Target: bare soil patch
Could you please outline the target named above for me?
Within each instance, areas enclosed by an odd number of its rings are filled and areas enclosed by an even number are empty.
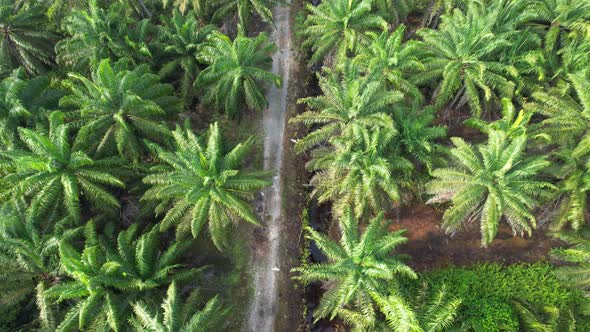
[[[441,268],[452,265],[459,266],[465,266],[480,262],[497,262],[505,264],[512,264],[518,262],[530,262],[546,260],[550,249],[560,245],[560,241],[547,236],[540,230],[535,231],[531,237],[514,236],[509,226],[505,223],[501,225],[497,236],[493,243],[486,249],[481,246],[478,224],[472,224],[465,229],[453,235],[448,235],[440,228],[442,214],[427,205],[420,205],[414,207],[404,208],[398,216],[387,216],[392,220],[391,231],[406,229],[407,244],[399,247],[398,253],[411,255],[408,264],[419,271]]]

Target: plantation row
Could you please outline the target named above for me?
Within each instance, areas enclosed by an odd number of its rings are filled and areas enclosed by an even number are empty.
[[[329,260],[296,268],[296,279],[308,284],[320,281],[327,290],[313,313],[315,319],[337,319],[356,331],[589,331],[588,304],[590,245],[588,234],[588,195],[590,180],[590,1],[568,0],[486,0],[417,2],[400,0],[323,0],[318,6],[307,4],[305,15],[298,20],[299,33],[312,68],[323,68],[317,76],[318,95],[299,100],[308,110],[290,120],[311,130],[295,144],[299,152],[309,152],[308,170],[312,173],[313,197],[330,207],[341,234],[337,240],[308,227],[308,236]],[[569,242],[568,248],[552,250],[552,257],[569,265],[555,269],[545,264],[515,267],[514,281],[501,282],[505,267],[485,265],[468,270],[455,268],[418,274],[391,250],[407,241],[403,231],[390,232],[384,216],[424,201],[443,211],[442,226],[447,234],[455,234],[474,224],[479,225],[482,247],[493,246],[500,227],[505,222],[516,236],[530,236],[534,232],[545,232]],[[522,292],[523,280],[529,280],[528,292]]]
[[[269,174],[252,169],[255,138],[235,143],[236,138],[224,139],[222,127],[212,119],[231,124],[235,115],[249,115],[266,107],[264,87],[270,84],[281,85],[281,79],[268,71],[275,48],[266,33],[246,34],[252,14],[271,22],[271,3],[235,0],[219,1],[72,1],[0,0],[0,30],[3,36],[0,54],[0,128],[1,146],[0,283],[0,331],[213,331],[239,324],[239,304],[244,268],[244,241],[236,243],[231,227],[240,221],[260,224],[248,201],[269,182]]]

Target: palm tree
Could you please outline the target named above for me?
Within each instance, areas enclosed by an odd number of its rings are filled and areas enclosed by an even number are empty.
[[[573,308],[560,308],[553,306],[546,306],[539,310],[522,301],[513,301],[513,306],[518,316],[524,330],[534,332],[551,332],[574,331],[578,331],[577,327],[575,314]]]
[[[417,71],[424,67],[417,57],[417,44],[411,42],[407,43],[403,43],[404,35],[406,29],[404,25],[400,25],[392,34],[385,32],[374,36],[371,43],[361,49],[359,55],[354,58],[354,63],[367,72],[377,72],[382,77],[386,79],[390,87],[396,90],[402,91],[405,95],[413,100],[415,104],[419,104],[423,101],[423,97],[420,91],[413,83],[408,80],[408,72]]]
[[[227,246],[227,232],[230,225],[238,220],[242,220],[255,224],[259,224],[255,213],[251,211],[246,199],[251,198],[253,193],[270,184],[264,172],[250,172],[242,170],[244,159],[254,143],[251,139],[236,146],[226,154],[218,124],[211,124],[205,145],[203,145],[192,131],[186,122],[184,128],[177,127],[174,133],[175,146],[173,151],[168,151],[154,144],[149,144],[154,156],[164,164],[153,167],[152,174],[145,177],[143,181],[152,187],[144,193],[143,200],[160,202],[156,209],[157,215],[166,212],[159,229],[164,230],[175,224],[179,235],[191,230],[193,237],[197,237],[205,223],[208,223],[209,232],[216,247],[220,250]]]
[[[401,22],[405,21],[410,12],[415,9],[416,5],[416,0],[373,0],[373,5],[378,13],[384,18],[395,25],[399,25]]]
[[[95,208],[102,211],[113,213],[119,209],[120,205],[118,199],[111,194],[105,186],[124,188],[124,183],[113,175],[113,167],[120,165],[121,161],[117,158],[93,159],[83,152],[72,148],[69,142],[69,126],[63,123],[64,114],[56,111],[51,114],[50,123],[50,129],[48,134],[42,134],[31,129],[19,128],[19,134],[21,139],[26,146],[27,150],[5,151],[1,152],[2,156],[11,161],[13,167],[2,180],[3,185],[0,194],[5,202],[14,197],[25,197],[30,198],[29,213],[36,218],[45,218],[65,209],[66,215],[76,222],[81,222],[81,202],[88,202]]]
[[[26,205],[22,199],[18,199],[14,204],[9,204],[4,207],[0,215],[0,265],[3,269],[0,273],[0,290],[3,295],[0,304],[6,306],[17,305],[24,300],[30,302],[35,302],[38,310],[38,319],[42,328],[48,331],[55,330],[55,312],[45,294],[45,290],[55,283],[61,276],[57,244],[61,240],[67,240],[78,233],[79,228],[69,229],[60,226],[56,226],[53,234],[44,232],[26,213]]]
[[[193,14],[187,14],[183,17],[178,10],[174,10],[172,18],[167,19],[160,30],[159,41],[164,45],[164,50],[167,54],[158,74],[164,78],[168,77],[179,78],[179,83],[180,93],[187,105],[190,105],[194,97],[195,91],[193,85],[200,71],[200,67],[197,58],[209,35],[214,31],[215,27],[210,25],[201,27]]]
[[[435,118],[436,111],[433,107],[429,106],[422,109],[410,108],[404,108],[396,109],[393,113],[393,117],[397,129],[398,135],[394,141],[396,144],[395,153],[411,161],[418,176],[425,167],[429,174],[434,166],[442,162],[441,153],[445,150],[442,146],[436,143],[436,141],[446,137],[446,128],[441,126],[434,126],[433,122]]]
[[[568,265],[558,267],[555,272],[558,278],[563,281],[572,286],[577,287],[589,294],[590,290],[590,230],[587,226],[574,233],[559,233],[555,234],[557,238],[568,243],[569,247],[567,248],[552,249],[551,254],[553,258],[559,261],[567,263]],[[586,308],[590,314],[590,306]]]
[[[219,20],[231,15],[237,14],[238,18],[238,29],[240,29],[248,27],[250,23],[250,17],[254,14],[258,15],[265,23],[272,23],[273,19],[272,8],[277,2],[277,0],[218,0],[217,4],[213,5],[215,9],[214,20]]]
[[[373,0],[360,0],[356,1],[344,0],[326,0],[316,7],[308,3],[306,8],[310,13],[306,19],[304,32],[306,39],[303,45],[314,51],[309,64],[319,63],[329,56],[335,55],[337,63],[341,61],[350,53],[357,53],[363,47],[370,43],[370,32],[386,31],[388,27],[387,23],[383,18],[372,13],[371,8]]]
[[[428,294],[427,288],[422,289],[417,295],[408,301],[394,292],[386,297],[378,297],[377,302],[384,314],[389,329],[384,331],[405,332],[409,331],[416,332],[428,332],[447,331],[456,320],[457,313],[462,301],[449,295],[449,293],[444,285],[433,294]]]
[[[455,10],[452,15],[443,15],[441,25],[438,30],[424,29],[416,32],[423,40],[420,45],[425,71],[418,73],[414,76],[415,83],[420,84],[433,81],[441,81],[436,85],[435,102],[435,108],[440,109],[451,102],[448,108],[459,107],[468,103],[474,116],[479,116],[483,113],[482,96],[485,102],[490,102],[503,97],[512,97],[515,85],[514,81],[518,74],[514,67],[496,61],[500,53],[512,43],[502,34],[494,34],[492,30],[494,21],[485,16],[480,15],[478,10],[472,10],[465,14],[459,10]]]
[[[573,37],[572,35],[583,36],[587,36],[590,32],[590,1],[584,0],[580,1],[574,0],[543,0],[539,1],[531,2],[531,11],[536,14],[535,20],[529,24],[538,28],[544,35],[544,49],[549,53],[558,49],[565,39]]]
[[[503,217],[515,234],[531,233],[536,226],[536,220],[531,210],[539,204],[538,198],[548,197],[555,186],[539,179],[539,172],[550,164],[543,156],[526,157],[525,152],[527,137],[525,133],[517,136],[508,136],[505,132],[497,130],[489,130],[488,142],[475,148],[456,136],[451,139],[455,147],[449,151],[457,163],[454,167],[437,169],[433,171],[434,180],[428,184],[427,191],[434,196],[427,203],[452,202],[451,207],[446,210],[443,217],[443,227],[450,233],[454,233],[462,224],[479,219],[483,246],[485,247],[491,243],[497,234],[499,222]]]
[[[387,232],[388,223],[383,223],[383,213],[372,219],[364,233],[360,236],[358,222],[351,211],[346,211],[338,220],[342,234],[339,243],[307,227],[307,235],[328,258],[331,262],[314,264],[293,270],[299,274],[295,279],[308,283],[316,281],[323,281],[332,283],[329,291],[324,294],[318,307],[315,311],[316,320],[325,317],[333,318],[343,309],[361,309],[365,317],[375,317],[376,311],[374,300],[385,293],[388,288],[395,288],[400,277],[417,278],[416,273],[396,257],[391,255],[391,251],[408,239],[402,236],[404,230],[391,233]]]
[[[560,229],[569,223],[573,229],[579,229],[588,222],[587,193],[590,189],[590,132],[588,128],[590,124],[590,91],[588,87],[590,81],[587,77],[587,72],[574,73],[567,76],[573,89],[573,94],[564,96],[559,93],[539,91],[532,95],[538,103],[531,105],[532,109],[547,117],[541,123],[540,131],[550,136],[553,142],[558,143],[561,149],[555,154],[562,162],[556,170],[553,175],[560,179],[560,190],[555,200],[559,205],[555,228]]]
[[[400,192],[400,186],[406,183],[412,168],[412,163],[392,152],[391,145],[396,138],[396,132],[373,129],[358,128],[350,135],[332,140],[333,149],[318,149],[313,152],[312,159],[308,164],[308,169],[316,173],[310,182],[315,187],[313,193],[320,203],[332,201],[332,207],[335,215],[340,215],[348,209],[352,210],[357,218],[384,210],[389,210],[393,202],[399,203],[401,199]]]
[[[198,292],[196,291],[190,294],[185,303],[183,303],[178,293],[176,283],[172,282],[167,291],[167,296],[161,306],[163,310],[163,314],[158,313],[154,315],[145,303],[139,302],[133,305],[135,316],[131,322],[135,325],[137,331],[158,332],[205,332],[218,330],[229,314],[229,310],[222,307],[218,295],[209,300],[202,310],[198,310]]]
[[[68,115],[80,129],[76,137],[75,148],[83,149],[97,156],[101,156],[118,154],[122,157],[136,162],[140,158],[144,145],[141,139],[161,141],[171,136],[167,126],[162,121],[179,112],[182,108],[180,100],[172,95],[174,90],[171,85],[160,83],[159,76],[151,73],[147,65],[143,65],[131,70],[125,70],[125,63],[120,61],[112,68],[108,59],[103,59],[90,79],[78,74],[69,74],[70,80],[67,81],[71,94],[61,99],[61,105],[75,107],[79,110]]]
[[[157,292],[160,287],[168,285],[173,281],[182,282],[191,281],[202,272],[205,267],[188,269],[184,269],[182,264],[177,263],[179,257],[187,248],[188,242],[171,244],[166,250],[160,250],[159,233],[157,229],[138,235],[137,223],[118,234],[116,241],[108,241],[97,236],[94,223],[90,221],[85,227],[86,240],[84,250],[80,252],[67,242],[61,242],[59,246],[60,259],[66,273],[70,276],[71,280],[63,281],[47,290],[46,295],[59,303],[68,300],[77,302],[67,313],[58,327],[57,331],[69,331],[77,327],[80,330],[105,330],[107,327],[118,332],[131,315],[131,302],[147,298]]]
[[[209,15],[212,5],[210,0],[161,0],[161,1],[165,9],[169,6],[176,8],[182,15],[186,15],[188,9],[192,7],[194,13],[198,18],[203,19],[207,19]]]
[[[47,66],[53,64],[53,42],[55,35],[46,30],[47,26],[43,8],[39,5],[23,6],[22,1],[8,0],[0,0],[0,32],[2,35],[2,42],[0,46],[0,74],[4,76],[20,66],[24,67],[29,74],[39,74],[44,72]]]
[[[273,43],[269,43],[267,33],[261,33],[254,38],[248,38],[240,32],[233,42],[226,36],[219,32],[211,34],[208,45],[203,46],[199,59],[208,65],[206,69],[201,71],[195,83],[196,87],[202,87],[206,89],[204,98],[206,103],[213,104],[218,111],[225,112],[230,115],[235,115],[241,107],[262,111],[268,104],[262,88],[262,84],[270,84],[281,85],[280,77],[266,70],[272,62],[271,55],[276,51],[276,47]]]
[[[300,99],[298,103],[305,103],[311,109],[291,119],[290,123],[303,123],[306,127],[319,126],[314,131],[296,143],[296,149],[300,152],[307,150],[327,141],[332,137],[345,136],[354,128],[360,126],[368,128],[385,128],[391,131],[395,131],[395,125],[392,119],[388,114],[391,106],[403,100],[403,94],[398,91],[389,91],[384,88],[384,82],[376,78],[375,74],[362,76],[357,67],[347,62],[341,71],[333,70],[326,68],[324,76],[319,76],[319,85],[322,91],[322,95]]]
[[[65,19],[63,26],[68,37],[57,43],[56,47],[58,64],[72,71],[86,73],[101,60],[107,58],[115,60],[125,57],[137,60],[137,64],[144,63],[152,56],[146,40],[151,28],[148,20],[138,22],[131,17],[125,14],[125,3],[115,2],[106,8],[101,8],[96,0],[89,0],[87,9],[74,9]]]
[[[575,149],[573,156],[578,157],[582,157],[590,152],[590,132],[588,129],[590,125],[590,82],[587,71],[566,75],[571,84],[573,92],[571,95],[563,95],[554,91],[538,91],[533,94],[533,97],[536,102],[528,107],[546,117],[541,123],[542,131],[552,137],[553,141],[563,146]]]
[[[48,112],[57,108],[59,99],[64,95],[62,91],[51,87],[51,83],[49,78],[45,76],[38,76],[29,80],[26,76],[24,69],[20,68],[12,73],[12,75],[0,82],[0,135],[3,145],[9,149],[14,148],[14,144],[18,144],[18,127],[46,129],[48,120]]]

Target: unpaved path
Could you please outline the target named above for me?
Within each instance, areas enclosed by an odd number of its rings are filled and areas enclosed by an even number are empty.
[[[275,7],[274,16],[276,28],[272,35],[274,41],[279,48],[273,57],[273,65],[272,72],[283,77],[283,83],[281,88],[274,87],[269,89],[267,96],[269,107],[264,113],[264,127],[265,131],[264,150],[264,168],[274,172],[273,185],[264,192],[263,204],[263,211],[264,235],[256,238],[263,238],[264,243],[258,243],[258,249],[253,252],[251,261],[254,293],[245,330],[251,332],[272,332],[279,306],[278,299],[278,282],[280,278],[284,278],[289,272],[281,268],[280,255],[279,251],[282,237],[289,234],[281,234],[282,225],[285,219],[282,215],[282,181],[283,143],[288,102],[290,66],[294,59],[291,50],[290,7],[290,0],[286,0]]]

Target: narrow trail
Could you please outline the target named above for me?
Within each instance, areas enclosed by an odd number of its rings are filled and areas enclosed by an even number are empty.
[[[283,78],[282,88],[271,87],[266,95],[270,106],[264,113],[264,127],[265,131],[264,150],[264,168],[274,172],[273,185],[264,192],[263,211],[264,234],[267,242],[260,251],[252,255],[252,270],[254,294],[249,310],[246,332],[272,332],[274,325],[279,305],[278,300],[278,280],[289,272],[281,268],[280,254],[281,234],[282,224],[285,220],[282,215],[282,176],[281,172],[283,157],[283,143],[288,102],[288,94],[290,70],[290,65],[293,60],[291,49],[290,6],[291,0],[287,0],[274,7],[274,18],[276,27],[272,34],[273,41],[277,44],[278,50],[273,56],[272,72]]]

